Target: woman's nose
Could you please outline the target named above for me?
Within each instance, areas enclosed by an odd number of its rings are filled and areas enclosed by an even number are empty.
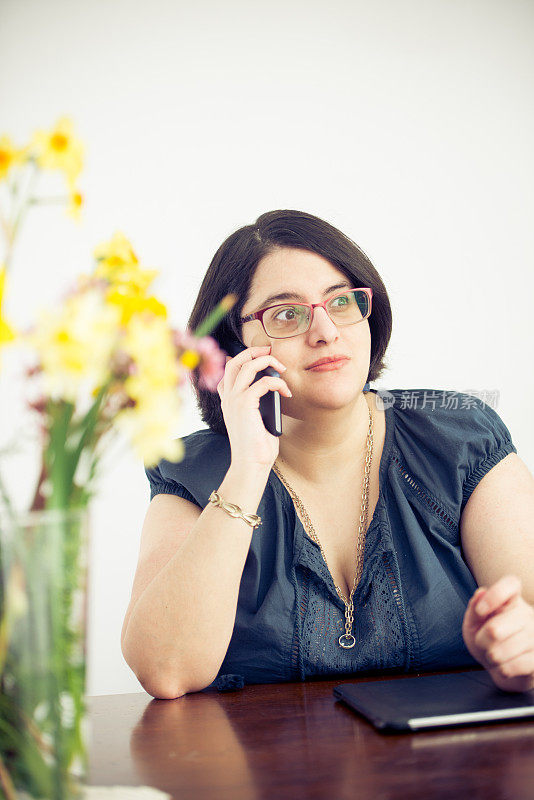
[[[314,312],[310,328],[308,333],[315,337],[320,336],[329,340],[336,337],[338,332],[337,327],[323,307],[317,307],[313,309]]]

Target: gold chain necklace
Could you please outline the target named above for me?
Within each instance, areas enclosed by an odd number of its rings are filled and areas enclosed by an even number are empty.
[[[340,588],[335,584],[336,591],[345,605],[345,633],[340,636],[338,642],[341,647],[348,649],[354,647],[356,641],[352,633],[353,617],[354,611],[353,596],[362,574],[365,537],[366,536],[368,512],[369,480],[373,450],[373,417],[369,407],[369,426],[367,440],[361,508],[359,521],[357,551],[357,566],[353,586],[348,601],[344,596]],[[273,469],[287,489],[302,515],[306,532],[311,539],[318,544],[325,563],[328,566],[324,551],[304,506],[275,463]]]

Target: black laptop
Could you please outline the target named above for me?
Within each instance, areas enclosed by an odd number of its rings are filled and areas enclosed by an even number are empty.
[[[419,731],[444,726],[453,726],[504,721],[515,721],[534,716],[534,691],[520,692],[506,692],[499,689],[485,670],[379,680],[369,682],[340,684],[333,689],[334,696],[366,718],[380,731]]]

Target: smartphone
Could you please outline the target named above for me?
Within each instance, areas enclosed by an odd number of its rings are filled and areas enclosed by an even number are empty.
[[[281,415],[280,392],[270,390],[260,398],[259,409],[262,420],[268,432],[275,436],[282,436],[282,420]],[[236,340],[227,346],[228,355],[233,357],[247,348],[241,343]],[[253,383],[265,376],[280,377],[280,373],[269,365],[266,369],[259,371],[253,381]]]

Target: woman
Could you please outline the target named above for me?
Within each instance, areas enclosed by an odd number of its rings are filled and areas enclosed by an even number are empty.
[[[209,427],[184,437],[185,458],[178,464],[165,461],[146,471],[151,485],[151,501],[144,524],[139,562],[122,636],[123,654],[147,692],[169,699],[210,685],[225,690],[251,683],[306,679],[318,675],[345,675],[365,671],[415,671],[483,664],[499,687],[517,692],[534,686],[534,572],[532,566],[534,482],[500,417],[489,407],[467,394],[427,390],[368,391],[368,383],[380,377],[391,332],[391,310],[385,287],[369,259],[351,240],[323,220],[299,211],[273,211],[230,236],[217,251],[202,284],[188,325],[193,330],[228,291],[240,299],[213,335],[227,353],[246,348],[228,360],[216,395],[195,386],[203,419]],[[283,434],[278,438],[267,431],[259,414],[259,399],[270,390],[280,392]],[[257,373],[270,365],[281,375],[255,380]]]

